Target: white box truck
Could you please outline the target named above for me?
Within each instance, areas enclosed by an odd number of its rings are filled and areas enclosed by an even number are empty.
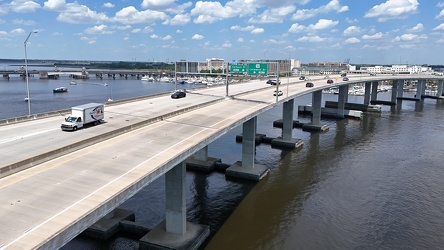
[[[65,121],[61,125],[61,130],[69,130],[74,131],[83,127],[87,124],[92,124],[96,125],[102,122],[104,118],[104,105],[99,103],[91,103],[77,106],[71,108],[71,115],[65,118]]]

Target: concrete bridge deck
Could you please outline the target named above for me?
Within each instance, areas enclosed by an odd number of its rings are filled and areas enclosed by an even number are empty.
[[[59,127],[62,120],[62,116],[34,120],[0,127],[0,155],[0,166],[6,168],[25,159],[34,159],[40,155],[51,152],[43,163],[37,164],[32,160],[26,164],[33,167],[0,179],[0,223],[5,226],[0,227],[0,249],[28,249],[41,247],[53,249],[62,246],[141,189],[199,150],[242,123],[277,105],[274,94],[275,86],[270,86],[261,81],[252,82],[230,86],[229,91],[231,98],[225,98],[225,86],[191,91],[186,98],[173,100],[168,95],[160,96],[136,102],[106,107],[106,123],[74,132],[62,132]],[[285,84],[279,86],[285,94],[279,98],[279,103],[330,86],[324,79],[314,80],[315,88],[305,88],[305,81],[298,81],[288,86],[288,98]],[[340,84],[348,84],[375,78],[357,79],[350,77],[350,81]],[[78,144],[88,143],[92,141],[91,145],[87,147]]]

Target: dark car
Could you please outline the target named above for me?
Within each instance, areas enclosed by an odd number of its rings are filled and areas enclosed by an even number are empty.
[[[171,96],[171,98],[176,99],[186,97],[186,92],[184,91],[178,91],[174,92]]]
[[[277,82],[280,86],[281,82],[279,79],[279,81],[273,80],[271,80],[270,83],[272,85],[276,85]]]
[[[305,76],[301,76],[300,75],[299,80],[305,80]]]
[[[314,84],[311,82],[307,82],[306,85],[306,87],[314,87]]]
[[[332,84],[334,82],[332,81],[334,80],[331,79],[327,80],[327,82],[328,84]]]
[[[343,80],[344,81],[348,81],[350,79],[348,77],[344,77]]]
[[[346,77],[348,75],[346,73],[342,73],[341,76],[342,77]]]

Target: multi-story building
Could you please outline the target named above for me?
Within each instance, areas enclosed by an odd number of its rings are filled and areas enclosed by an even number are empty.
[[[415,65],[393,65],[391,66],[383,66],[365,67],[361,67],[361,70],[366,71],[369,73],[382,74],[414,74],[428,72],[432,72],[432,68],[430,67],[421,66]]]

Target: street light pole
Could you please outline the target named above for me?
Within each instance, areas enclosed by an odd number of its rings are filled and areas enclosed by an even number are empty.
[[[31,116],[31,103],[29,87],[28,71],[27,58],[27,43],[32,33],[37,33],[37,31],[33,30],[35,31],[31,31],[24,42],[25,58],[25,74],[27,90],[27,94],[28,108],[28,116]]]
[[[287,72],[287,96],[288,98],[289,84],[289,77],[291,70],[291,58],[289,53],[288,52],[289,66],[289,70]],[[287,55],[286,53],[282,52],[277,52],[285,55]]]

